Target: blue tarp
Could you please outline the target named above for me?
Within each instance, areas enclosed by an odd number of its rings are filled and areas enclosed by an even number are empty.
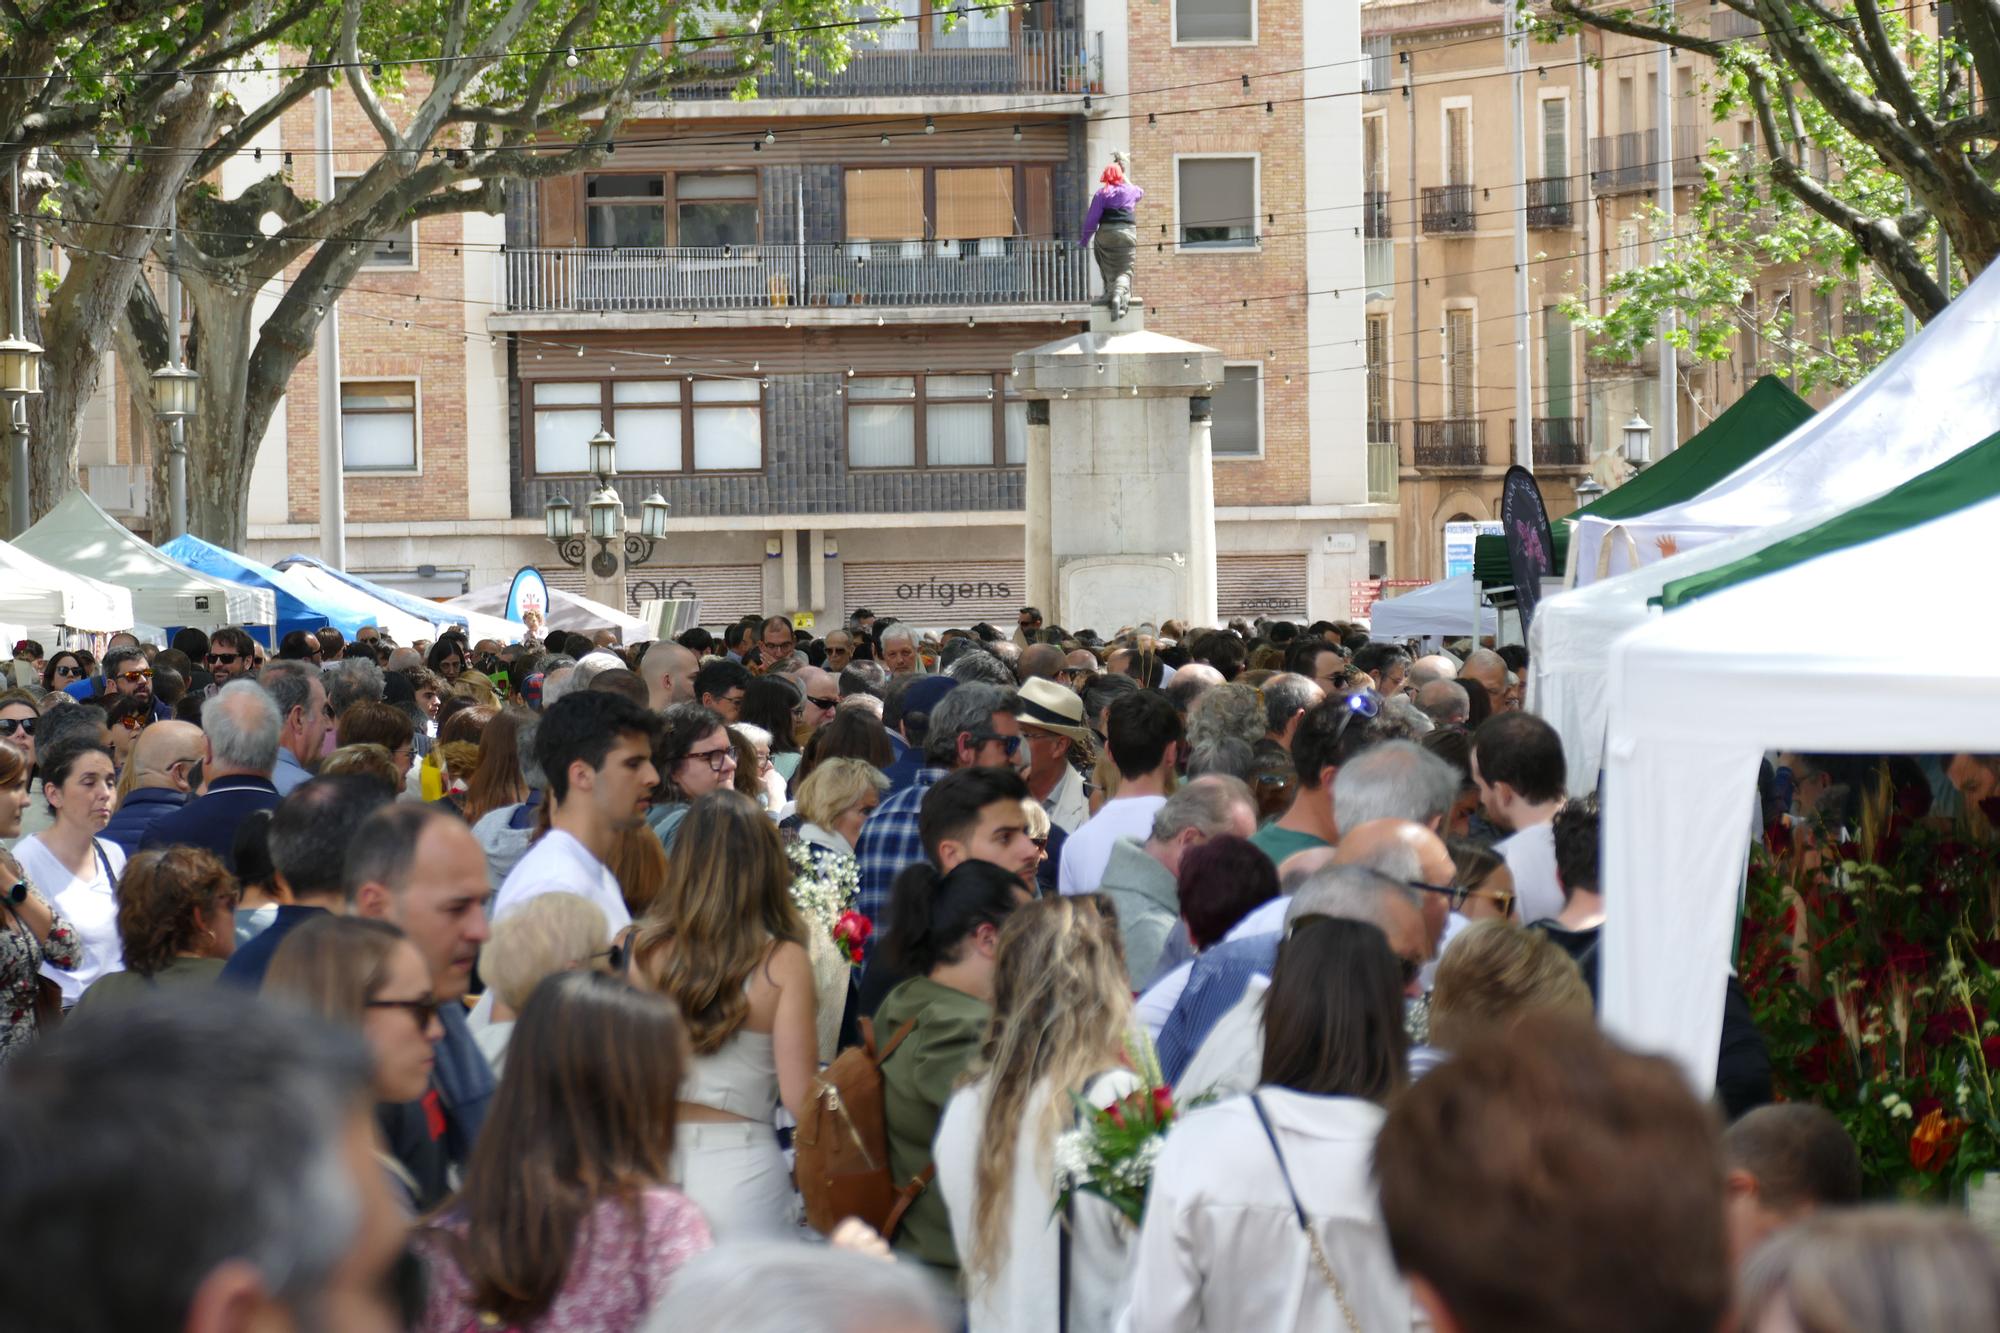
[[[351,638],[361,626],[381,623],[380,609],[361,596],[350,598],[329,595],[306,598],[277,578],[277,570],[187,534],[174,539],[158,548],[167,556],[200,572],[272,592],[277,604],[277,637],[295,630],[313,630],[331,624]]]
[[[466,615],[443,604],[396,591],[370,582],[350,573],[337,569],[313,557],[302,554],[294,554],[277,563],[280,570],[300,563],[315,568],[366,595],[388,604],[410,615],[439,624],[454,623],[461,627],[470,625]]]

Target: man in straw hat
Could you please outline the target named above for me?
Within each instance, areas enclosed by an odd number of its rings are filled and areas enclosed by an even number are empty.
[[[1072,743],[1082,746],[1088,755],[1092,738],[1084,722],[1083,702],[1075,692],[1052,680],[1029,676],[1020,686],[1017,718],[1029,747],[1030,763],[1027,778],[1031,796],[1043,806],[1053,824],[1067,834],[1081,825],[1089,816],[1088,789],[1082,776],[1069,761]]]

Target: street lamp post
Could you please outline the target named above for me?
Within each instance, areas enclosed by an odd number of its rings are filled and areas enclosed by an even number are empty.
[[[44,349],[25,337],[25,314],[30,291],[31,239],[19,203],[19,161],[10,174],[10,231],[14,281],[10,295],[11,316],[9,337],[0,341],[0,394],[9,402],[12,437],[10,505],[11,511],[10,536],[19,537],[31,523],[27,397],[40,395],[39,371]]]
[[[1623,427],[1623,451],[1627,462],[1637,469],[1643,469],[1649,461],[1652,426],[1636,413]]]
[[[545,505],[545,534],[565,564],[587,571],[587,596],[622,610],[627,607],[627,573],[630,566],[650,560],[657,542],[664,537],[669,504],[657,490],[642,501],[640,531],[628,532],[624,504],[613,483],[616,478],[616,441],[609,431],[602,428],[588,443],[588,462],[598,487],[587,505],[587,530],[578,532],[574,527],[575,505],[563,495],[552,496]]]

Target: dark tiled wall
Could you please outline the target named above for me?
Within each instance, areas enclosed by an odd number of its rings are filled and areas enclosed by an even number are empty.
[[[845,399],[835,394],[844,377],[836,373],[772,377],[765,397],[766,471],[759,475],[673,476],[622,475],[615,484],[631,513],[657,487],[677,517],[725,517],[855,512],[894,513],[1018,510],[1024,508],[1024,473],[1018,468],[880,472],[849,472],[843,451]],[[510,427],[516,516],[538,518],[549,495],[560,490],[576,505],[579,522],[594,483],[584,477],[549,480],[522,478],[519,380],[510,376]]]

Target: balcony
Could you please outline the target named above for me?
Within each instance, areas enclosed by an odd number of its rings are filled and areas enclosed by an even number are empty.
[[[1400,423],[1381,419],[1370,419],[1367,424],[1367,476],[1368,500],[1372,503],[1397,503],[1400,465]]]
[[[579,248],[510,250],[497,256],[502,303],[497,314],[549,314],[857,307],[1082,304],[1089,302],[1087,252],[1064,241],[988,240],[742,246],[715,248]]]
[[[1573,226],[1572,193],[1571,179],[1566,177],[1531,178],[1527,183],[1527,224],[1531,229],[1566,230]]]
[[[1421,193],[1421,223],[1424,234],[1467,234],[1475,229],[1476,215],[1473,205],[1473,186],[1468,183],[1431,187],[1424,187]]]
[[[1414,462],[1420,468],[1451,469],[1481,468],[1487,463],[1483,435],[1483,420],[1471,416],[1415,421]]]
[[[1538,467],[1581,468],[1587,464],[1583,419],[1574,417],[1532,418],[1531,425],[1531,441],[1534,464]]]
[[[1592,139],[1590,188],[1599,195],[1649,192],[1657,188],[1660,167],[1657,131],[1650,129]],[[1711,127],[1697,124],[1678,124],[1673,127],[1673,173],[1676,184],[1699,182]]]
[[[755,78],[757,99],[884,97],[926,95],[965,96],[1101,92],[1102,34],[1028,29],[1009,34],[1005,45],[977,46],[968,44],[985,34],[926,32],[916,20],[883,31],[879,44],[857,39],[846,65],[836,70],[824,56],[780,46],[772,51],[770,68]],[[726,46],[690,55],[690,63],[712,62],[718,77],[712,82],[678,86],[671,91],[674,101],[718,101],[733,98],[740,74],[740,47]]]
[[[1362,196],[1364,237],[1371,239],[1388,238],[1391,234],[1391,227],[1389,205],[1389,194],[1385,191],[1365,191]]]

